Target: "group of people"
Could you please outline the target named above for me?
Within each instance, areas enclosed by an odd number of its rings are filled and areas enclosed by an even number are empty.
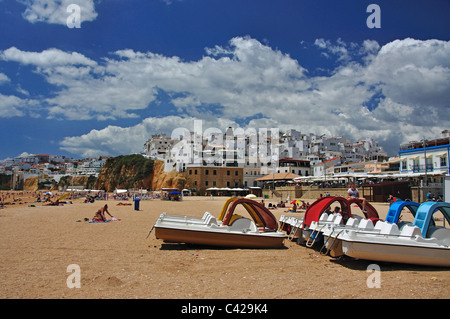
[[[308,201],[308,203],[302,202],[302,205],[297,205],[297,203],[295,201],[290,209],[285,212],[296,212],[298,208],[299,209],[307,209],[310,205]],[[267,208],[269,209],[284,208],[286,207],[286,202],[282,201],[279,202],[281,203],[275,204],[269,203]],[[264,207],[265,205],[264,200],[262,200],[261,203]]]
[[[292,213],[297,212],[297,209],[303,209],[305,210],[309,208],[310,204],[311,203],[307,202],[302,201],[302,205],[297,205],[297,202],[294,202],[292,207],[288,210],[284,212],[290,212]]]
[[[325,212],[329,215],[331,214],[336,215],[341,215],[341,211],[339,206],[335,206],[333,210],[331,210],[331,206],[330,208],[329,206]]]
[[[438,201],[443,201],[442,195],[440,194],[436,195],[431,193],[432,192],[428,192],[427,195],[427,199],[425,200],[430,201],[435,201],[440,202]]]
[[[366,200],[364,197],[360,197],[360,196],[359,192],[354,183],[352,183],[349,188],[347,192],[347,199],[358,198],[356,199],[361,199],[362,203],[362,208],[363,212],[365,212]],[[309,203],[302,202],[302,206],[298,207],[296,202],[294,202],[292,207],[288,210],[284,212],[296,212],[298,208],[302,209],[306,209],[310,206]],[[333,212],[334,213],[340,213],[340,208],[336,206]],[[322,193],[320,197],[321,198],[322,197]],[[329,196],[328,193],[327,196]]]

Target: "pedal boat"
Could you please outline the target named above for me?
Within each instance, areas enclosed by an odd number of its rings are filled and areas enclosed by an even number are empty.
[[[155,237],[166,242],[185,243],[212,246],[235,248],[281,248],[286,237],[284,233],[278,230],[278,224],[276,219],[272,213],[265,207],[253,200],[244,198],[230,198],[224,205],[219,218],[214,217],[211,213],[205,212],[202,218],[177,215],[161,214],[153,227],[155,230]],[[236,205],[242,205],[253,219],[246,218],[235,213]]]
[[[321,230],[324,240],[323,248],[320,250],[322,254],[326,254],[330,253],[331,257],[337,257],[343,255],[341,242],[337,237],[345,230],[354,230],[360,232],[368,232],[377,233],[380,231],[383,221],[378,218],[365,219],[357,215],[353,215],[344,222],[342,216],[333,214],[323,214],[319,220],[326,220],[324,227],[318,227],[313,221],[311,228]],[[420,203],[409,201],[398,201],[393,203],[390,207],[385,222],[394,223],[398,224],[399,228],[404,226],[407,222],[400,222],[400,218],[404,208],[407,208],[414,218]]]
[[[340,196],[328,196],[319,199],[312,203],[310,207],[306,211],[303,219],[296,221],[295,226],[291,220],[291,231],[295,232],[292,236],[290,233],[290,238],[295,239],[300,243],[305,243],[309,248],[317,241],[321,241],[322,237],[322,231],[326,225],[332,224],[336,224],[337,220],[335,220],[334,216],[329,216],[326,212],[327,208],[334,204],[339,204],[341,208],[341,219],[339,219],[339,223],[345,223],[349,218],[354,217],[351,210],[351,205],[357,205],[362,210],[362,200],[357,198],[348,199]],[[364,214],[366,218],[370,218],[374,220],[378,220],[379,216],[377,211],[370,203],[366,203]]]
[[[402,263],[431,266],[450,267],[450,229],[443,227],[437,227],[433,218],[433,214],[438,211],[442,213],[447,222],[450,223],[450,203],[440,202],[424,202],[418,207],[413,223],[407,223],[402,225],[388,221],[378,221],[375,226],[369,221],[365,222],[363,227],[358,227],[355,229],[345,229],[337,235],[337,239],[341,242],[342,248],[342,252],[346,255],[354,258],[385,262]]]

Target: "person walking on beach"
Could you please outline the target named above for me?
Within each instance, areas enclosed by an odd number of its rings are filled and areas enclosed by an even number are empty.
[[[95,215],[92,219],[92,220],[97,221],[106,221],[105,211],[111,218],[115,218],[109,213],[108,208],[108,207],[105,203],[104,207],[103,207],[97,211]]]
[[[362,211],[365,212],[365,209],[366,199],[359,196],[359,192],[354,183],[353,182],[350,186],[350,187],[348,190],[348,194],[347,199],[353,198],[357,198],[362,200]]]

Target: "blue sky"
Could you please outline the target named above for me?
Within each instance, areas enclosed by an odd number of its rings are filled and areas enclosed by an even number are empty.
[[[443,129],[450,129],[450,119],[447,115],[450,105],[450,0],[419,1],[415,0],[343,0],[339,1],[309,0],[276,1],[270,0],[101,0],[0,0],[0,132],[2,139],[0,158],[15,157],[23,152],[65,155],[75,157],[128,154],[142,151],[144,142],[154,133],[164,132],[169,135],[177,126],[192,129],[194,119],[203,119],[203,128],[216,127],[224,131],[226,127],[297,129],[304,133],[341,135],[354,140],[373,137],[392,155],[397,152],[399,143],[415,139],[438,137]],[[80,9],[81,28],[69,28],[67,6],[75,3]],[[368,28],[366,20],[372,14],[366,10],[371,3],[379,5],[381,28]]]

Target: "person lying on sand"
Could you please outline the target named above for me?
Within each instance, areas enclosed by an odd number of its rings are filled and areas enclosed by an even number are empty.
[[[124,203],[120,202],[116,205],[119,206],[130,206],[133,204],[129,203]]]
[[[109,212],[108,210],[108,206],[105,204],[102,208],[98,210],[92,219],[94,221],[106,221],[105,211],[111,218],[111,219],[114,218]]]
[[[43,205],[46,206],[59,206],[60,204],[59,200],[55,200],[57,201],[52,202],[54,201],[50,201],[50,203]]]

